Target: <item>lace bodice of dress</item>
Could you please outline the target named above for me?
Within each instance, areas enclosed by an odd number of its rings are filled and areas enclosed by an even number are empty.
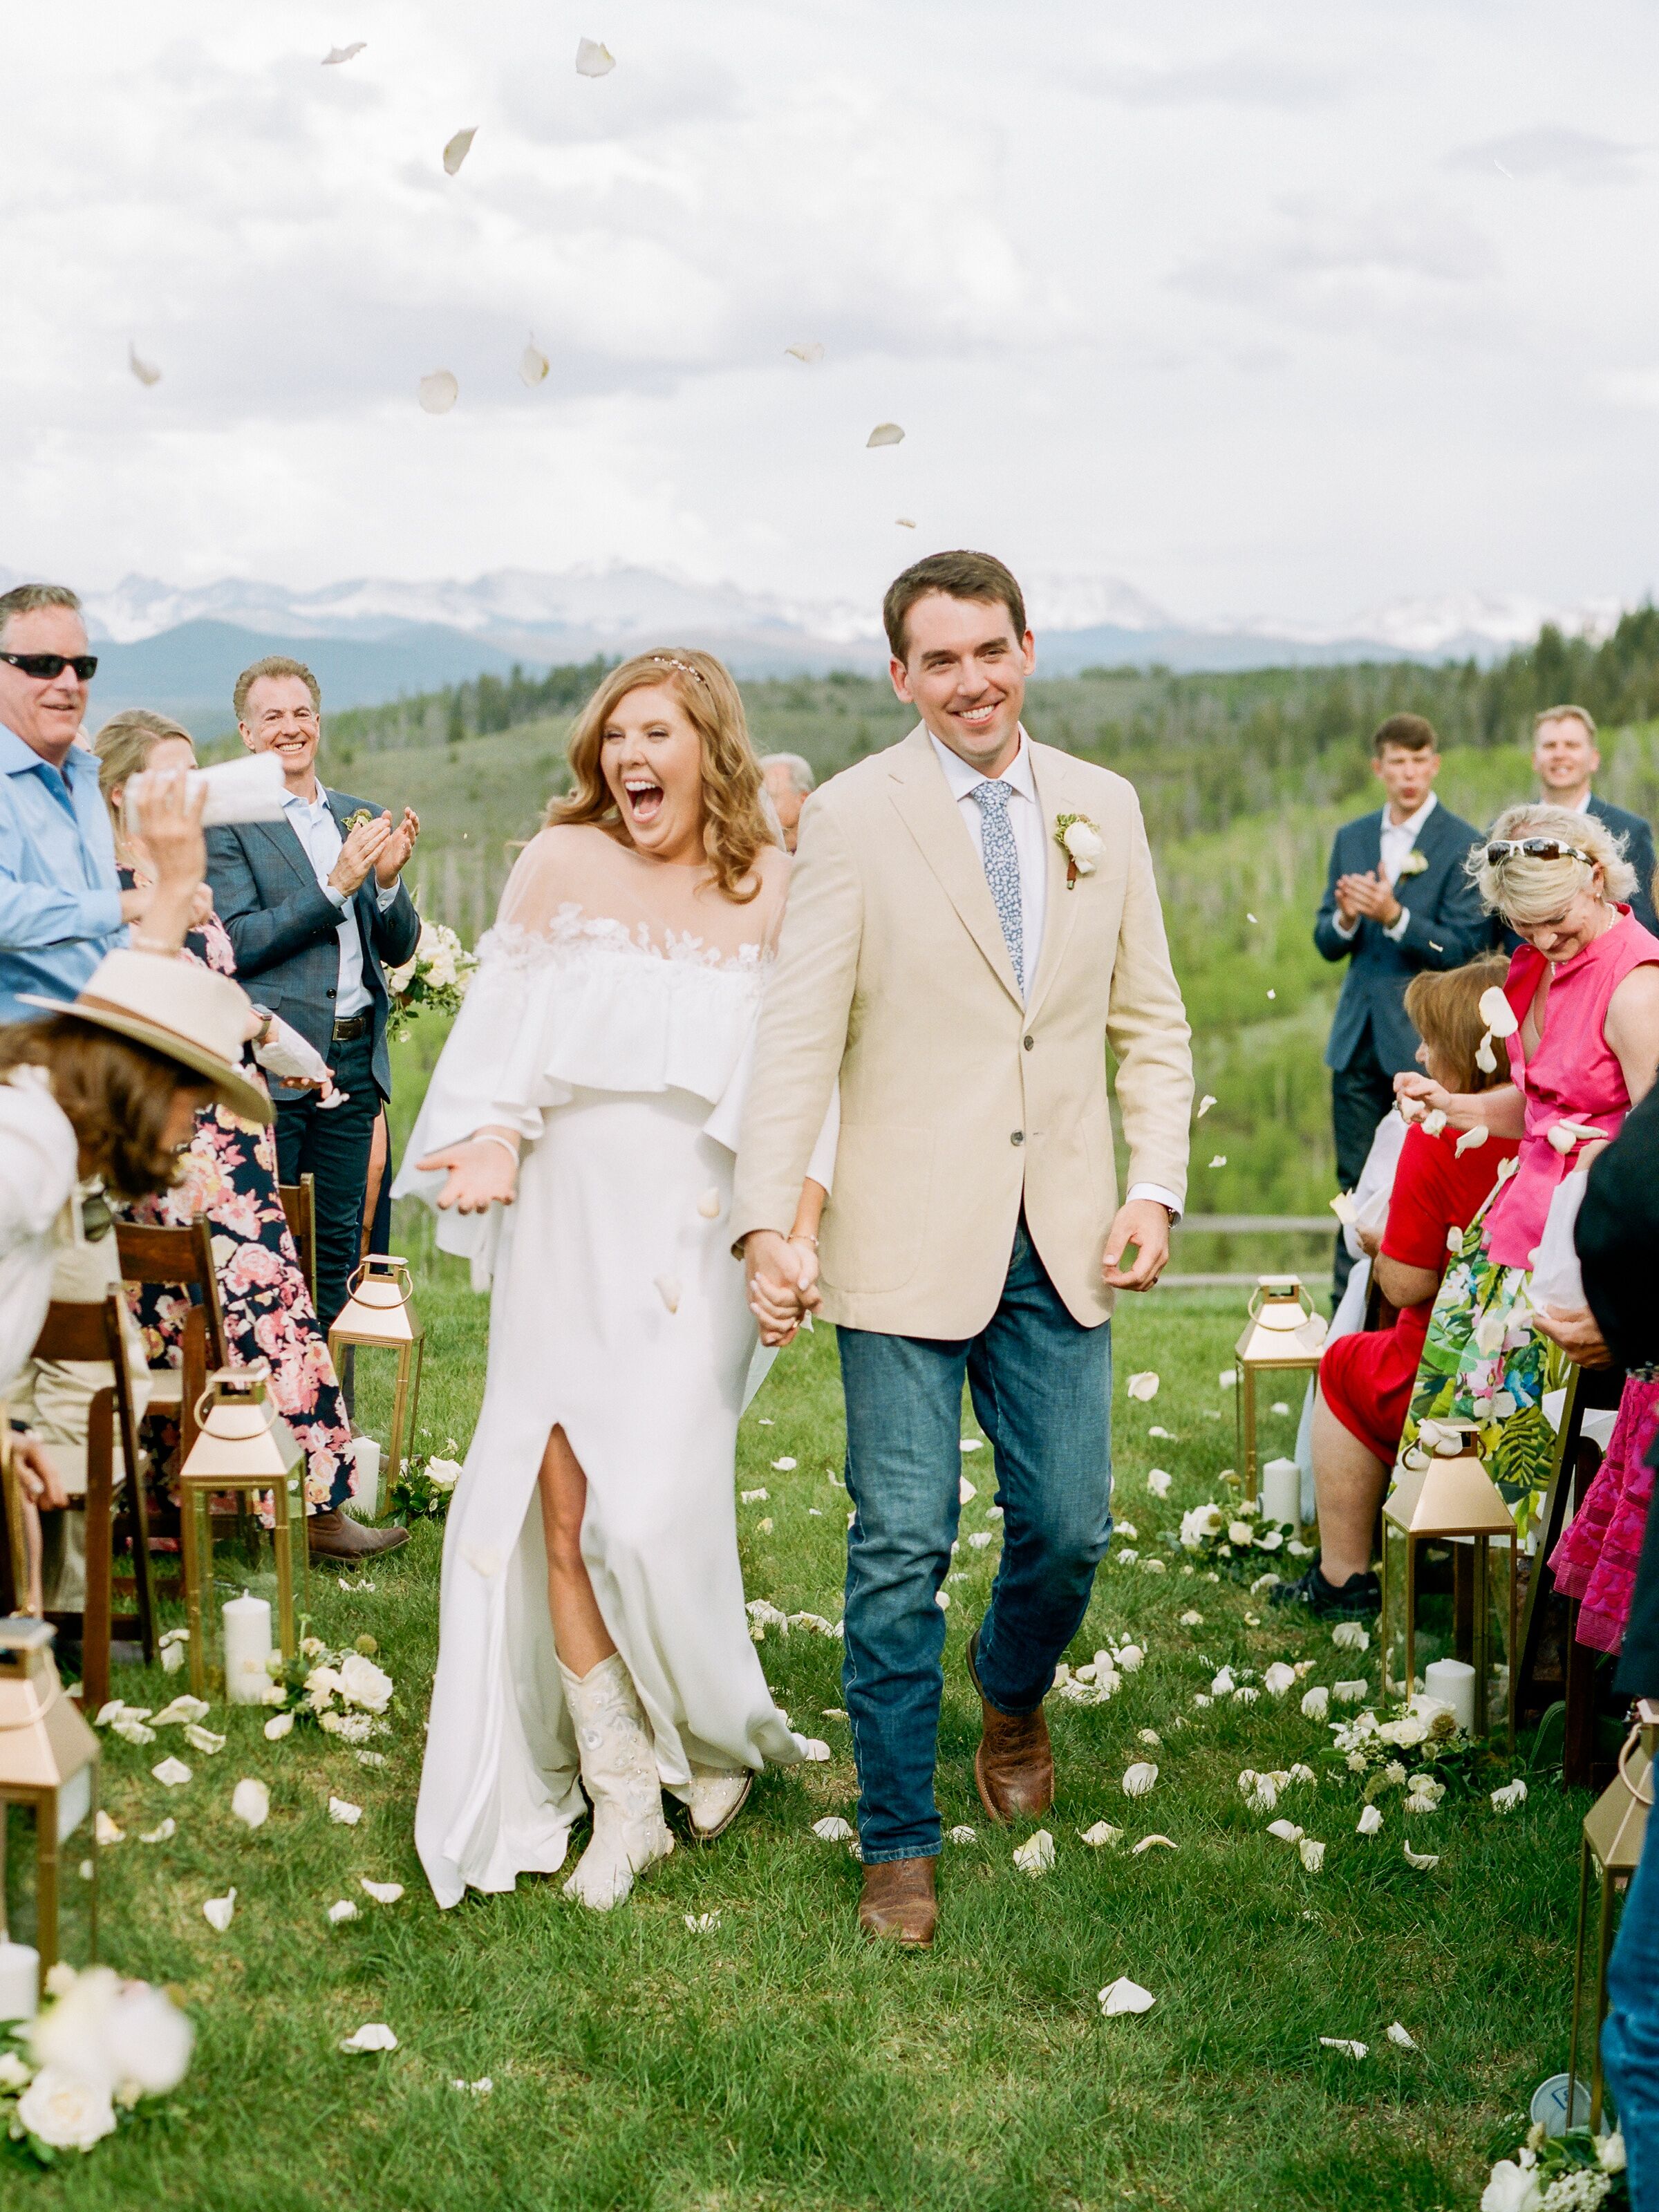
[[[742,904],[722,895],[707,868],[690,868],[652,860],[591,825],[559,825],[543,830],[522,852],[504,890],[495,925],[479,949],[518,960],[533,960],[547,948],[633,951],[709,967],[756,968],[775,943],[787,890],[787,863],[781,853],[769,850],[760,857],[761,889],[753,899]]]

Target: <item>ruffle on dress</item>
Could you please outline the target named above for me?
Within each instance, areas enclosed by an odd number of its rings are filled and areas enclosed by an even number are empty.
[[[1659,1430],[1659,1382],[1631,1378],[1624,1385],[1618,1416],[1602,1463],[1572,1522],[1548,1561],[1559,1590],[1581,1601],[1575,1638],[1587,1646],[1609,1654],[1620,1651],[1627,1626],[1656,1475],[1647,1459]]]

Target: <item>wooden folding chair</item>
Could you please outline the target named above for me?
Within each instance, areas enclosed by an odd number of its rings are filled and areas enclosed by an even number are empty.
[[[296,1185],[279,1184],[279,1196],[315,1309],[317,1293],[315,1180],[313,1173],[303,1173]]]
[[[83,1646],[82,1704],[95,1711],[108,1698],[112,1640],[116,1630],[137,1631],[147,1663],[154,1663],[156,1648],[148,1509],[122,1322],[123,1293],[115,1288],[100,1301],[52,1301],[33,1351],[35,1360],[103,1363],[112,1369],[112,1382],[94,1392],[88,1407],[85,1492],[71,1498],[69,1510],[85,1516],[86,1594],[81,1612],[48,1611],[46,1617],[56,1626],[79,1631]],[[118,1423],[125,1469],[119,1515],[133,1553],[134,1614],[112,1615],[115,1521],[113,1459]]]
[[[0,1557],[0,1606],[12,1615],[26,1615],[33,1610],[30,1601],[30,1566],[21,1484],[13,1454],[13,1439],[8,1408],[0,1402],[0,1539],[3,1539],[3,1555]]]
[[[123,1280],[137,1285],[174,1287],[198,1293],[184,1319],[180,1365],[151,1367],[149,1413],[176,1417],[179,1425],[180,1463],[188,1455],[198,1431],[195,1409],[205,1389],[207,1374],[229,1364],[222,1302],[212,1251],[210,1228],[204,1216],[184,1226],[158,1227],[117,1222],[116,1233]]]

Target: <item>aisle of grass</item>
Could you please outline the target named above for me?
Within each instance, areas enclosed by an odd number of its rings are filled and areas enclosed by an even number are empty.
[[[125,1969],[176,1984],[201,2027],[198,2057],[172,2113],[35,2182],[6,2172],[0,2200],[100,2209],[173,2203],[228,2212],[596,2212],[596,2208],[1022,2212],[1103,2207],[1377,2212],[1472,2205],[1534,2082],[1565,2059],[1577,1805],[1545,1784],[1511,1819],[1467,1803],[1412,1822],[1414,1844],[1442,1853],[1431,1873],[1406,1864],[1400,1813],[1366,1840],[1346,1789],[1302,1790],[1280,1808],[1330,1847],[1316,1877],[1243,1805],[1237,1772],[1317,1759],[1325,1733],[1288,1701],[1194,1707],[1217,1666],[1311,1657],[1322,1682],[1358,1671],[1322,1632],[1284,1625],[1236,1586],[1109,1565],[1073,1658],[1130,1629],[1149,1656],[1109,1706],[1052,1705],[1060,1780],[1054,1872],[1030,1881],[976,1805],[969,1767],[977,1725],[962,1657],[997,1558],[988,1448],[963,1456],[973,1482],[951,1596],[939,1795],[945,1818],[979,1832],[943,1862],[941,1941],[927,1958],[872,1950],[854,1932],[859,1867],[809,1827],[855,1796],[835,1643],[799,1631],[761,1646],[769,1680],[798,1726],[830,1740],[830,1764],[765,1774],[738,1827],[714,1850],[679,1849],[611,1918],[581,1914],[543,1881],[441,1916],[424,1889],[410,1835],[436,1628],[437,1532],[427,1529],[367,1588],[321,1583],[317,1626],[331,1643],[373,1633],[398,1689],[382,1769],[314,1733],[267,1745],[256,1713],[228,1715],[228,1745],[173,1791],[150,1778],[161,1751],[106,1740],[106,1802],[129,1838],[106,1855],[106,1951]],[[743,1427],[739,1485],[769,1494],[739,1512],[749,1594],[837,1619],[845,1505],[833,1336],[823,1328],[781,1360]],[[1191,1301],[1129,1307],[1117,1326],[1119,1510],[1145,1555],[1232,1455],[1218,1376],[1237,1322],[1229,1305]],[[433,1336],[423,1417],[430,1443],[466,1440],[481,1387],[484,1310],[451,1263],[422,1261],[420,1297]],[[1146,2017],[1103,2021],[1096,1992],[1126,1972],[1158,1996]],[[246,1773],[270,1782],[271,1818],[252,1835],[229,1819],[231,1788]],[[340,2057],[337,2040],[368,2020],[389,2022],[401,2047],[385,2057]],[[180,1678],[123,1674],[117,1693],[160,1707]],[[1132,1758],[1158,1759],[1154,1795],[1133,1803],[1120,1780]],[[1121,1377],[1150,1365],[1164,1378],[1152,1406],[1128,1403]],[[1117,1850],[1089,1850],[1078,1832],[1103,1817],[1127,1831]],[[236,1884],[231,1929],[216,1936],[200,1906]],[[359,1877],[405,1883],[402,1902],[374,1905]],[[1155,1504],[1145,1480],[1154,1462],[1176,1472],[1172,1496]],[[1322,2033],[1366,2041],[1363,2063],[1320,2047]],[[362,1805],[359,1826],[330,1822],[331,1794]],[[172,1814],[176,1838],[149,1846],[137,1835]],[[1157,1830],[1179,1846],[1133,1856],[1131,1844]],[[325,1911],[354,1898],[362,1917],[331,1929]],[[1387,2042],[1396,2018],[1417,2038],[1420,2056]],[[487,2099],[451,2086],[489,2076]]]

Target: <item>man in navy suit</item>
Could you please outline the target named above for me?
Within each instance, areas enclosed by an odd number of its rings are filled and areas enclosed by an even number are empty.
[[[1413,1067],[1419,1039],[1403,1007],[1406,988],[1419,970],[1455,969],[1491,946],[1493,933],[1463,864],[1480,832],[1438,805],[1431,788],[1441,765],[1436,733],[1425,719],[1404,713],[1385,720],[1372,739],[1373,769],[1388,797],[1384,808],[1344,825],[1337,833],[1313,939],[1324,958],[1349,963],[1324,1060],[1330,1070],[1338,1183],[1348,1191],[1357,1183],[1378,1123],[1394,1104],[1393,1076]],[[1340,1300],[1352,1264],[1341,1235],[1337,1236],[1334,1291]]]
[[[1641,817],[1611,804],[1593,793],[1590,783],[1602,764],[1596,744],[1596,725],[1587,709],[1575,704],[1565,703],[1542,710],[1534,719],[1532,760],[1542,799],[1572,811],[1589,813],[1626,841],[1626,856],[1636,871],[1638,884],[1630,902],[1634,916],[1650,931],[1659,934],[1653,894],[1656,854],[1651,826]]]
[[[418,818],[406,809],[401,820],[320,783],[314,765],[320,738],[320,690],[313,673],[298,660],[271,655],[243,672],[233,695],[240,734],[250,752],[270,751],[282,763],[283,820],[217,828],[207,832],[209,881],[236,957],[238,977],[256,1004],[279,1014],[322,1053],[343,1100],[326,1103],[314,1090],[292,1097],[276,1092],[276,1138],[281,1180],[292,1183],[307,1171],[315,1176],[318,1316],[325,1331],[346,1301],[348,1280],[357,1262],[374,1127],[391,1085],[386,1031],[390,1002],[384,969],[408,961],[419,941],[420,919],[399,879],[418,836]],[[352,1558],[401,1540],[404,1532],[362,1530],[337,1512],[311,1516],[312,1551]]]

